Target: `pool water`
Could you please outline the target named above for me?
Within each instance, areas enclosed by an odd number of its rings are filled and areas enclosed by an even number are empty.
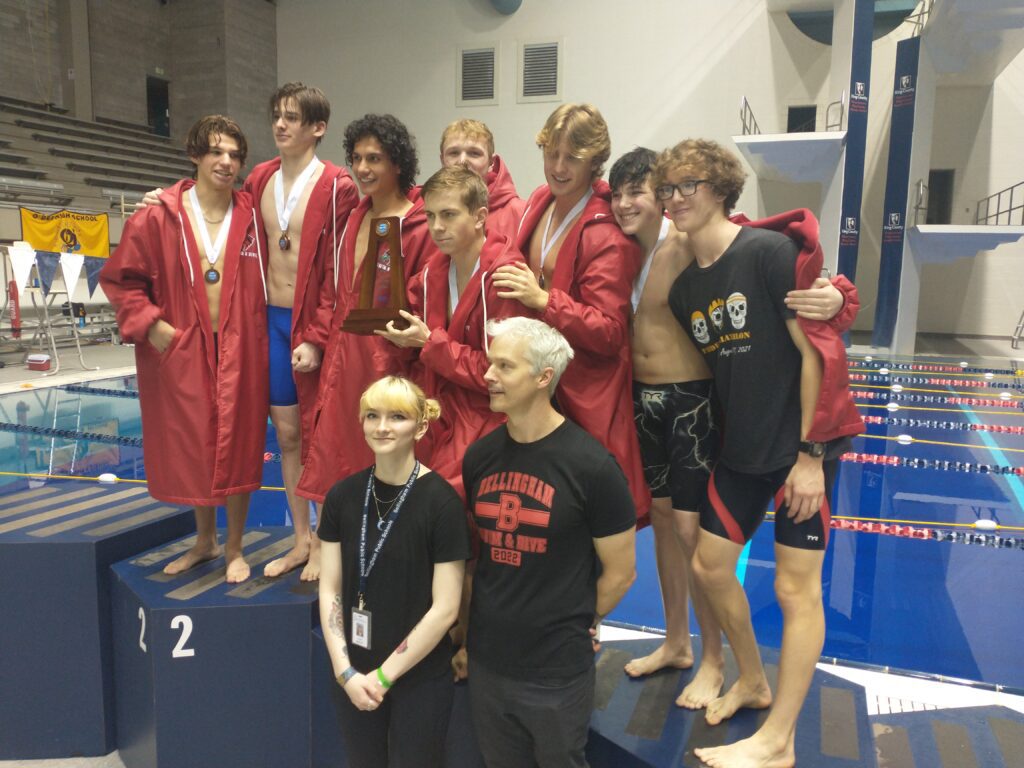
[[[877,361],[851,357],[852,388],[862,415],[875,418],[851,449],[860,459],[843,461],[833,496],[833,514],[930,528],[937,524],[972,524],[980,518],[1024,530],[1024,371],[1012,360],[974,360],[965,368],[954,361],[917,360]],[[1024,632],[1024,548],[1014,545],[1024,532],[1003,529],[976,544],[833,529],[824,564],[823,582],[827,632],[824,655],[849,661],[1024,689],[1024,669],[1015,643]],[[109,471],[123,478],[144,479],[140,420],[133,376],[73,386],[29,389],[0,397],[0,471],[0,495],[25,489],[29,473],[93,477]],[[781,643],[781,615],[774,599],[773,523],[768,518],[749,545],[741,570],[760,644],[775,648]],[[635,626],[664,627],[649,527],[638,534],[638,581],[609,619]],[[284,493],[263,489],[252,496],[249,526],[290,524]],[[280,488],[282,481],[276,438],[269,424],[263,486]],[[897,438],[912,435],[910,445]],[[921,370],[924,365],[948,370]]]

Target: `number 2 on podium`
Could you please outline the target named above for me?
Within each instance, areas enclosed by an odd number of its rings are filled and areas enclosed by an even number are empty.
[[[172,651],[172,658],[182,658],[195,656],[195,649],[186,647],[193,629],[192,619],[187,615],[182,614],[174,617],[170,624],[170,629],[180,629],[181,633]],[[149,651],[145,641],[146,619],[144,608],[140,606],[138,610],[138,615],[140,622],[139,647],[145,653]]]

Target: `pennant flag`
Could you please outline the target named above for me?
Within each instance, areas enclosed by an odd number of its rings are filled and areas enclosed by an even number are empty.
[[[89,296],[91,299],[98,284],[99,274],[106,262],[105,258],[85,256],[84,263],[87,279]]]
[[[84,263],[84,258],[81,254],[63,253],[60,256],[60,264],[65,285],[67,289],[69,301],[73,301],[73,295],[77,285]]]
[[[27,284],[36,255],[35,250],[23,242],[19,242],[8,248],[8,253],[10,257],[18,292],[20,295],[24,290]]]
[[[85,255],[108,257],[109,253],[108,214],[89,214],[65,210],[48,213],[39,212],[26,208],[20,208],[23,239],[37,249],[58,252],[73,252]]]
[[[44,297],[49,295],[54,277],[58,266],[60,257],[58,253],[42,251],[36,251],[36,258],[37,270],[39,277],[40,283]]]

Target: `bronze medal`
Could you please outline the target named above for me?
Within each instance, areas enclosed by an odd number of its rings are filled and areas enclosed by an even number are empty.
[[[290,239],[287,232],[283,232],[279,240],[279,247],[282,251],[286,251],[290,249]]]
[[[220,279],[220,274],[218,270],[212,267],[204,272],[204,278],[207,283],[212,284],[216,284]]]

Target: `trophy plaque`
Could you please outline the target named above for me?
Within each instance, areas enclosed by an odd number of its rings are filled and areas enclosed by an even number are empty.
[[[360,266],[358,279],[359,295],[357,307],[350,310],[342,325],[342,331],[371,336],[375,330],[383,330],[389,322],[394,321],[397,328],[404,329],[409,324],[399,315],[399,310],[407,309],[400,218],[395,216],[371,219],[366,253]]]

